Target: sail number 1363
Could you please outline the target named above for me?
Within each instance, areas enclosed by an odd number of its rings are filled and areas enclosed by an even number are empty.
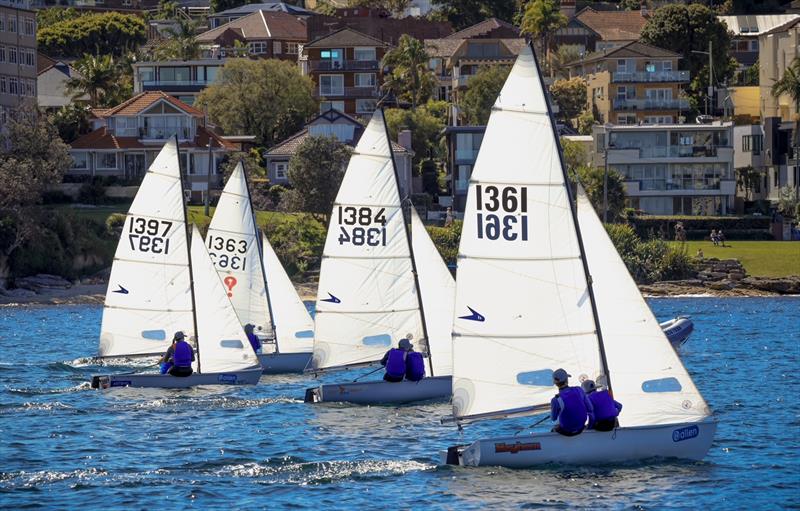
[[[477,204],[477,238],[482,239],[496,240],[501,238],[507,241],[528,241],[527,192],[527,187],[504,186],[506,187],[475,185]]]

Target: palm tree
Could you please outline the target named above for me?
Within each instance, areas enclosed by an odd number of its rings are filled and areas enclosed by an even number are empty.
[[[119,71],[111,55],[104,55],[96,56],[87,54],[81,59],[75,62],[74,67],[80,73],[66,81],[67,90],[72,94],[73,100],[85,95],[89,96],[90,105],[95,107],[100,105],[101,99],[106,93],[114,88],[119,77]]]
[[[392,69],[384,78],[383,90],[387,91],[391,90],[401,99],[411,102],[413,107],[422,104],[431,97],[436,83],[435,77],[429,66],[430,56],[427,52],[423,42],[405,34],[400,37],[397,47],[386,53],[381,65]]]
[[[776,98],[783,94],[789,95],[795,104],[796,111],[794,137],[794,149],[795,167],[800,166],[800,154],[798,154],[798,146],[800,146],[800,58],[795,58],[791,64],[785,69],[782,77],[774,83],[771,89],[771,93]]]
[[[156,50],[156,54],[157,60],[191,60],[200,57],[200,46],[196,39],[196,34],[198,26],[198,22],[194,20],[185,18],[178,16],[176,20],[177,25],[165,29],[164,31],[168,39],[165,44]]]
[[[560,12],[559,7],[554,0],[531,0],[526,7],[522,18],[521,29],[522,33],[527,34],[534,38],[541,40],[545,55],[545,59],[549,68],[550,56],[549,51],[550,45],[549,43],[553,33],[566,25],[568,21],[566,17]],[[552,77],[553,73],[551,68],[550,75]]]

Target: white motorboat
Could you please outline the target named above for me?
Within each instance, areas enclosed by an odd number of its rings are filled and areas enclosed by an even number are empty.
[[[673,347],[677,348],[683,345],[688,339],[694,329],[693,321],[687,316],[679,316],[677,317],[659,324]]]

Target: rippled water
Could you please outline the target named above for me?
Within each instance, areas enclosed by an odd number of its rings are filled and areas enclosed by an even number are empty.
[[[800,298],[687,298],[650,301],[660,320],[691,313],[697,329],[682,351],[683,360],[718,418],[719,428],[709,456],[703,462],[532,470],[437,467],[438,450],[487,434],[507,434],[534,420],[489,422],[467,427],[463,434],[437,423],[448,406],[360,407],[303,404],[303,391],[315,381],[305,376],[263,377],[259,386],[184,390],[133,389],[91,390],[86,382],[92,373],[104,370],[79,359],[95,352],[102,309],[92,306],[0,308],[0,508],[172,508],[183,505],[201,508],[412,508],[470,509],[487,508],[638,508],[775,509],[800,506],[800,385],[797,374],[800,363]]]

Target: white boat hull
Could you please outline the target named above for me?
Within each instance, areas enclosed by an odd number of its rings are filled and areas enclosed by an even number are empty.
[[[447,464],[467,466],[500,466],[512,468],[524,468],[547,464],[594,465],[639,461],[657,458],[699,460],[705,457],[713,441],[717,423],[711,419],[703,422],[653,426],[622,427],[610,432],[586,431],[574,437],[568,437],[551,432],[478,440],[467,446],[456,446],[449,448],[443,461]]]
[[[312,355],[311,351],[302,353],[277,353],[259,354],[258,358],[262,366],[263,374],[301,373],[309,366]]]
[[[681,317],[683,316],[661,323],[660,326],[664,332],[664,333],[674,348],[678,348],[686,342],[693,331],[694,328],[692,320],[687,317]]]
[[[256,385],[262,373],[260,369],[252,369],[225,373],[194,373],[187,377],[177,377],[166,374],[142,373],[129,373],[93,376],[91,384],[92,388],[98,388],[105,389],[117,387],[154,388],[187,388],[200,385]]]
[[[438,377],[429,377],[417,382],[404,381],[400,382],[373,381],[323,385],[306,390],[305,402],[309,403],[330,402],[344,402],[367,405],[374,404],[397,404],[431,400],[446,400],[450,398],[452,390],[452,376],[442,376]]]

